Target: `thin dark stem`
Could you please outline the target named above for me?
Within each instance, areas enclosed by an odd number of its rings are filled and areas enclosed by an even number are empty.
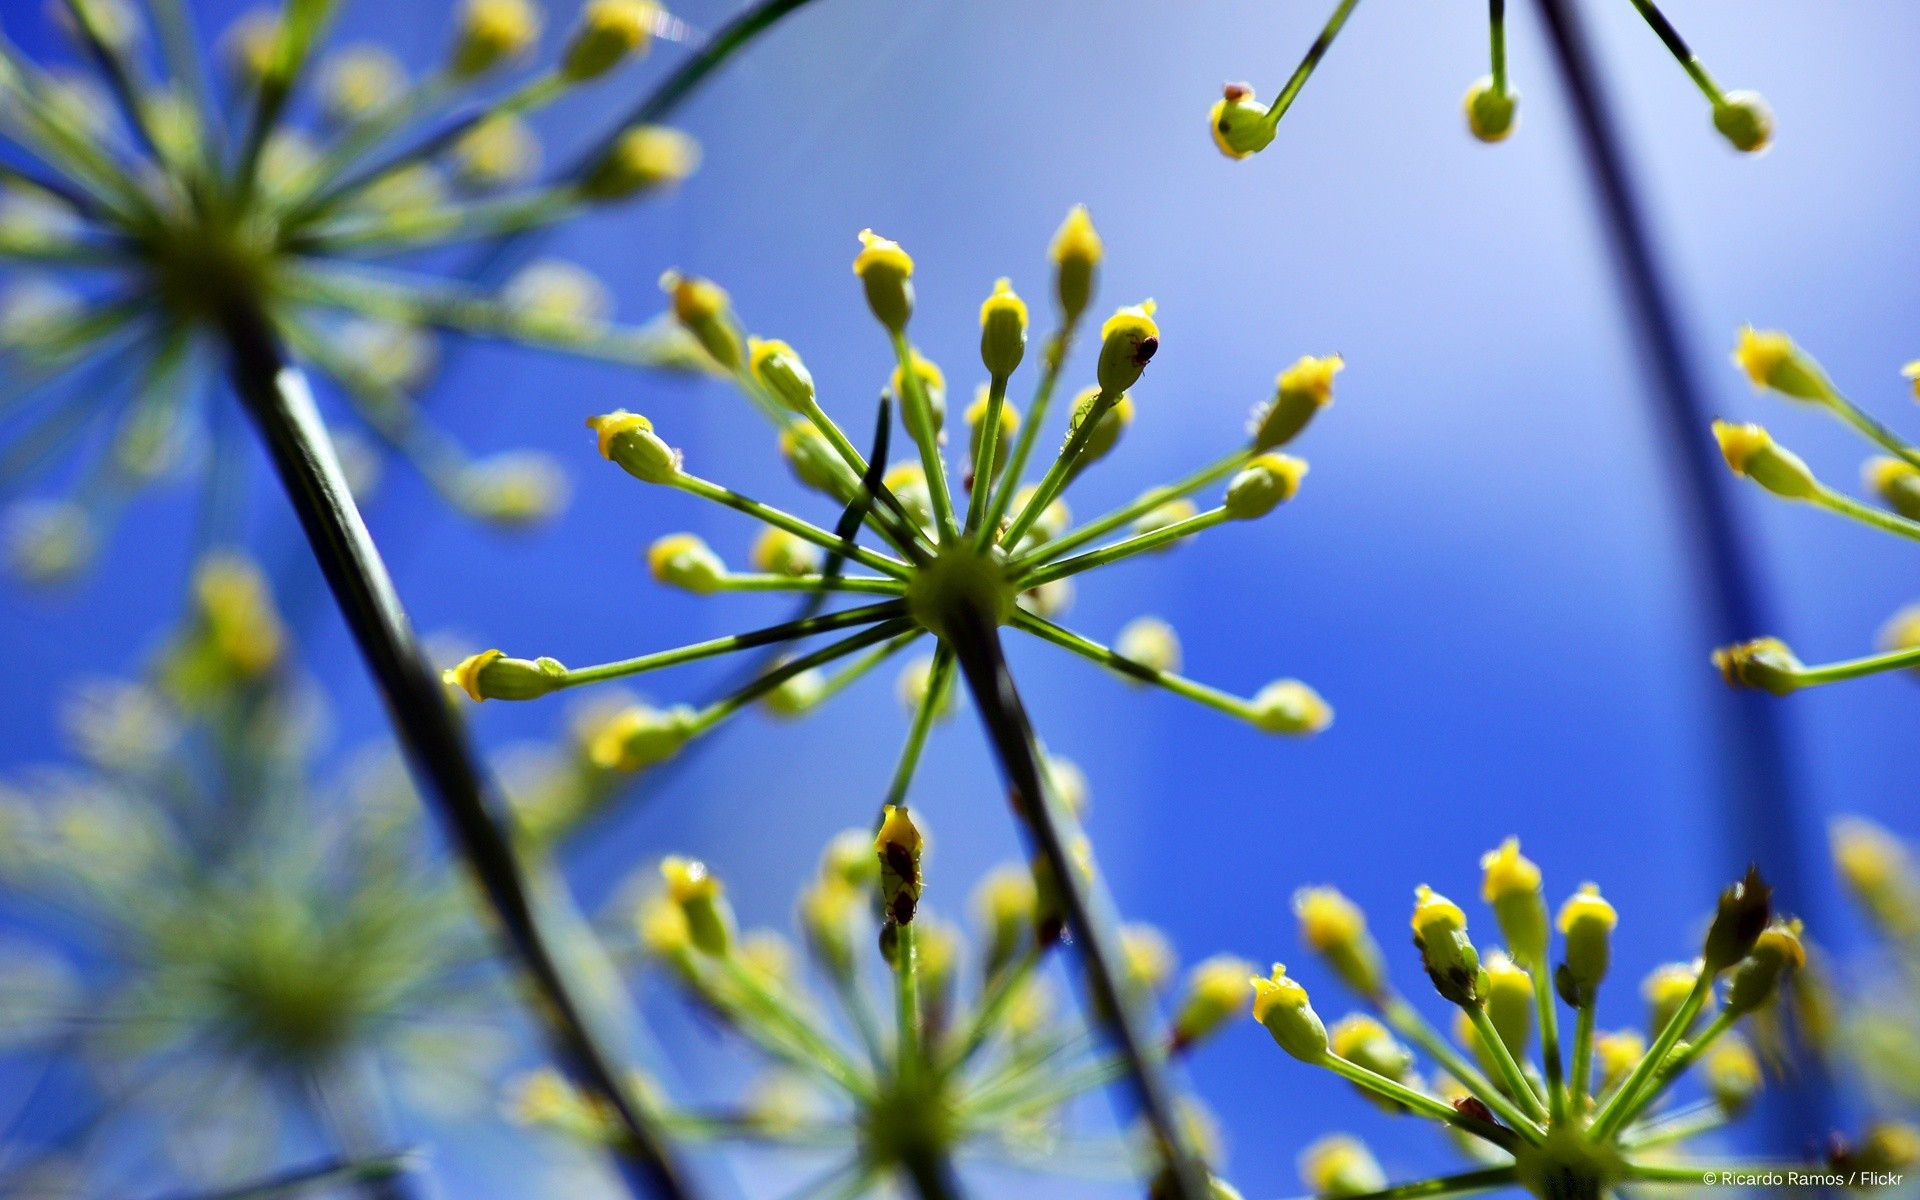
[[[997,628],[978,612],[964,611],[947,641],[958,661],[1021,816],[1038,853],[1052,872],[1065,907],[1068,925],[1083,961],[1094,1011],[1102,1017],[1131,1078],[1142,1113],[1172,1171],[1173,1196],[1181,1200],[1205,1200],[1210,1190],[1200,1163],[1187,1150],[1159,1054],[1140,1022],[1138,1010],[1118,984],[1120,955],[1114,924],[1067,846],[1057,799],[1044,785],[1037,740],[1007,664]]]
[[[383,561],[357,510],[301,372],[286,360],[264,313],[236,305],[223,321],[235,390],[258,428],[319,565],[386,702],[400,742],[449,836],[491,905],[508,948],[523,968],[536,994],[532,1007],[545,1026],[555,1054],[584,1089],[606,1103],[623,1127],[617,1158],[635,1195],[681,1198],[693,1195],[661,1134],[627,1096],[613,1065],[605,1056],[543,931],[527,884],[495,813],[494,789],[479,765],[442,685],[428,668]]]
[[[1745,535],[1734,517],[1725,471],[1709,432],[1709,415],[1684,339],[1671,289],[1649,231],[1644,202],[1625,155],[1574,0],[1537,0],[1557,65],[1568,91],[1599,210],[1618,269],[1622,300],[1641,346],[1657,423],[1681,503],[1679,515],[1690,536],[1710,645],[1741,641],[1769,631]],[[1794,792],[1787,735],[1775,699],[1754,691],[1728,689],[1715,704],[1721,750],[1723,817],[1733,864],[1760,863],[1788,905],[1807,917],[1814,901],[1800,853],[1803,809]],[[1792,1133],[1799,1138],[1823,1131],[1830,1104],[1810,1060],[1790,1098]]]
[[[913,1192],[922,1200],[965,1200],[966,1194],[960,1185],[951,1163],[945,1156],[930,1153],[908,1154],[903,1163],[903,1170],[911,1183]]]
[[[333,1160],[291,1169],[248,1184],[207,1193],[180,1193],[167,1200],[288,1200],[292,1197],[334,1189],[345,1184],[367,1184],[398,1179],[414,1167],[414,1155],[398,1154],[364,1160]]]

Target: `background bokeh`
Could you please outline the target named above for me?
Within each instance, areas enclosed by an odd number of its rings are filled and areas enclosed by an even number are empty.
[[[833,413],[863,426],[890,359],[847,268],[864,225],[905,244],[918,261],[916,341],[971,393],[978,302],[1001,273],[1032,298],[1046,294],[1045,244],[1070,203],[1087,203],[1108,243],[1101,304],[1157,298],[1163,337],[1127,441],[1071,493],[1088,515],[1217,455],[1281,367],[1303,353],[1343,353],[1337,401],[1300,444],[1315,469],[1300,498],[1272,517],[1106,573],[1082,587],[1070,621],[1097,638],[1150,611],[1181,630],[1191,674],[1243,693],[1283,673],[1309,680],[1336,706],[1337,724],[1315,741],[1279,740],[1030,645],[1015,645],[1029,704],[1048,744],[1087,770],[1100,855],[1129,916],[1160,923],[1189,960],[1227,949],[1261,960],[1301,958],[1288,901],[1296,885],[1334,881],[1367,906],[1405,982],[1418,980],[1401,921],[1417,882],[1468,899],[1480,851],[1517,832],[1558,895],[1598,879],[1623,914],[1603,1023],[1638,1023],[1637,975],[1683,953],[1732,861],[1713,787],[1709,670],[1689,562],[1565,108],[1530,4],[1509,16],[1523,121],[1509,144],[1485,148],[1466,136],[1457,100],[1486,66],[1482,5],[1380,0],[1362,6],[1266,153],[1240,164],[1221,159],[1201,126],[1222,79],[1249,77],[1270,94],[1323,20],[1322,4],[1143,0],[817,0],[683,111],[708,154],[702,172],[667,201],[594,216],[545,245],[598,271],[634,321],[660,308],[654,278],[676,265],[725,283],[750,327],[801,349]],[[1832,482],[1851,481],[1862,447],[1836,425],[1752,395],[1724,358],[1740,321],[1789,328],[1858,400],[1915,429],[1899,365],[1919,355],[1920,77],[1911,68],[1920,10],[1893,0],[1673,4],[1671,14],[1724,84],[1763,90],[1780,116],[1778,147],[1757,160],[1737,157],[1710,130],[1705,104],[1627,4],[1588,0],[1585,10],[1680,289],[1687,335],[1718,412],[1766,421]],[[421,628],[583,664],[776,620],[780,601],[667,594],[648,581],[638,552],[658,534],[692,529],[738,560],[753,531],[743,519],[634,482],[596,457],[582,417],[619,405],[647,412],[703,473],[822,516],[786,475],[759,420],[729,390],[477,344],[459,349],[431,396],[436,413],[473,447],[544,446],[576,471],[572,510],[547,531],[509,539],[463,524],[396,468],[368,515]],[[885,675],[798,724],[751,715],[661,780],[567,864],[584,905],[599,904],[634,865],[671,848],[711,859],[749,922],[784,922],[793,890],[829,833],[867,818],[906,722]],[[54,700],[75,676],[130,671],[177,610],[193,518],[190,488],[139,506],[92,577],[56,599],[0,592],[0,767],[52,754]],[[1190,1073],[1228,1134],[1232,1177],[1254,1197],[1295,1191],[1294,1155],[1332,1127],[1366,1134],[1393,1176],[1449,1161],[1437,1137],[1369,1109],[1333,1078],[1298,1067],[1249,1022],[1204,1049]],[[1920,595],[1911,547],[1746,489],[1739,493],[1778,632],[1811,661],[1860,653],[1889,612]],[[1858,811],[1920,836],[1911,754],[1920,685],[1882,678],[1787,699],[1805,855],[1822,864],[1827,815]],[[1017,848],[982,740],[967,715],[936,733],[916,799],[935,837],[928,902],[955,911],[981,870]],[[334,692],[340,745],[381,732],[382,712],[263,472],[252,535],[286,591],[310,670]],[[447,1141],[434,1166],[452,1196],[519,1195],[540,1159],[495,1134]],[[424,64],[441,50],[447,4],[347,4],[344,35],[379,37]],[[564,706],[554,702],[477,713],[488,746],[559,731]],[[1825,877],[1809,902],[1824,942],[1845,951],[1857,933]],[[606,114],[589,100],[544,120],[551,147],[589,140]],[[668,1021],[683,1077],[707,1078],[711,1038]],[[663,700],[702,696],[724,672],[692,668],[648,684]],[[31,50],[51,41],[35,6],[19,4],[7,24]],[[711,30],[730,6],[689,0],[680,15]],[[217,30],[238,8],[212,0],[193,6]],[[685,50],[662,44],[634,86]]]

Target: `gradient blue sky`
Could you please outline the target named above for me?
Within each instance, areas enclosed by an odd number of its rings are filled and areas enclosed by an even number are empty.
[[[1363,5],[1265,154],[1238,164],[1219,157],[1202,126],[1222,79],[1276,89],[1324,17],[1321,4],[1139,0],[816,0],[683,112],[707,162],[673,198],[587,219],[549,244],[599,271],[631,320],[657,312],[656,275],[674,265],[721,280],[751,328],[802,350],[831,411],[862,424],[890,360],[847,267],[865,225],[902,241],[917,258],[915,340],[971,393],[978,302],[1002,273],[1034,299],[1046,294],[1045,244],[1070,204],[1089,204],[1109,248],[1099,304],[1157,298],[1163,334],[1128,440],[1073,490],[1074,511],[1089,515],[1216,456],[1282,367],[1304,352],[1344,354],[1337,401],[1300,443],[1314,470],[1300,498],[1273,516],[1087,580],[1069,623],[1101,639],[1144,611],[1176,625],[1193,675],[1243,693],[1280,674],[1308,679],[1338,708],[1337,724],[1313,742],[1275,740],[1163,694],[1140,692],[1040,646],[1017,645],[1015,662],[1043,736],[1091,776],[1099,852],[1129,915],[1161,924],[1190,961],[1216,950],[1297,962],[1289,895],[1301,883],[1336,882],[1367,906],[1404,982],[1418,982],[1402,923],[1416,882],[1469,899],[1480,851],[1517,832],[1558,895],[1598,879],[1624,914],[1603,1021],[1639,1021],[1631,980],[1683,954],[1727,869],[1705,715],[1715,690],[1641,382],[1532,5],[1510,16],[1513,76],[1524,97],[1519,133],[1493,149],[1466,136],[1457,101],[1486,59],[1482,5],[1382,0]],[[1864,448],[1833,424],[1752,394],[1725,359],[1741,321],[1789,328],[1856,398],[1911,432],[1917,424],[1897,368],[1920,353],[1920,153],[1913,5],[1806,0],[1670,5],[1671,15],[1725,85],[1761,89],[1780,115],[1779,145],[1760,159],[1737,157],[1711,131],[1704,102],[1626,2],[1584,2],[1717,412],[1765,421],[1831,481],[1850,485]],[[779,602],[661,593],[638,557],[656,535],[692,529],[738,560],[754,532],[742,519],[638,484],[597,459],[581,418],[619,405],[647,412],[703,473],[824,516],[786,477],[758,419],[727,390],[478,345],[461,351],[432,394],[436,413],[475,449],[543,446],[576,472],[573,508],[545,533],[507,539],[462,524],[398,469],[368,515],[420,627],[515,652],[595,662],[765,622]],[[569,864],[584,902],[596,904],[633,865],[670,848],[711,858],[750,921],[778,922],[825,836],[868,815],[905,725],[889,677],[872,679],[805,723],[746,718]],[[137,508],[98,572],[65,598],[0,594],[0,767],[49,755],[52,700],[73,676],[128,670],[176,611],[193,508],[183,488]],[[1437,1136],[1388,1119],[1283,1055],[1250,1023],[1203,1050],[1190,1073],[1230,1138],[1232,1176],[1254,1197],[1292,1192],[1299,1147],[1335,1126],[1370,1137],[1394,1176],[1448,1162]],[[1885,616],[1917,595],[1913,547],[1741,490],[1778,631],[1811,660],[1861,653]],[[1920,694],[1911,678],[1884,678],[1784,700],[1812,833],[1833,812],[1867,812],[1916,837],[1911,740]],[[917,800],[932,829],[929,902],[953,912],[982,870],[1017,846],[971,718],[937,732]],[[283,503],[262,485],[253,531],[295,595],[310,666],[337,695],[342,743],[379,733],[382,716],[310,569],[299,568]],[[446,5],[348,3],[346,36],[380,36],[423,63],[441,46]],[[491,747],[560,728],[561,704],[485,710],[478,734]],[[545,125],[556,146],[587,140],[604,114],[598,102],[562,106]],[[694,668],[648,685],[662,699],[698,697],[720,675]],[[730,8],[692,0],[681,15],[711,30]],[[684,51],[665,45],[621,87],[636,87]],[[459,1164],[442,1160],[454,1195],[487,1195]],[[1819,935],[1844,950],[1858,933],[1845,917]]]

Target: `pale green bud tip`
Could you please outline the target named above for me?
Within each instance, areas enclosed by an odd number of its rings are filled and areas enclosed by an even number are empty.
[[[587,737],[585,747],[588,760],[600,770],[631,772],[663,762],[677,754],[691,735],[697,718],[692,708],[682,705],[662,711],[643,704],[632,704],[622,709],[603,722]]]
[[[816,390],[814,380],[797,353],[784,341],[750,338],[748,342],[748,360],[751,372],[759,383],[782,405],[795,412],[804,414],[812,410],[816,402]]]
[[[993,292],[982,305],[980,315],[982,332],[981,349],[982,361],[990,374],[1002,377],[1011,375],[1023,359],[1027,338],[1028,312],[1026,304],[1012,289],[1010,279],[1002,278],[996,281]]]
[[[1311,687],[1296,679],[1282,679],[1266,685],[1248,704],[1248,720],[1263,732],[1302,735],[1320,733],[1333,722],[1333,710]]]
[[[711,955],[725,955],[730,951],[733,939],[732,915],[724,899],[722,885],[703,862],[671,855],[662,861],[660,868],[669,899],[679,908],[686,922],[689,935],[694,946]]]
[[[1359,1140],[1346,1135],[1335,1134],[1316,1140],[1302,1152],[1299,1163],[1301,1178],[1313,1195],[1333,1200],[1376,1192],[1386,1188],[1387,1181],[1383,1170],[1366,1145]]]
[[[716,591],[727,575],[727,569],[723,561],[696,535],[683,533],[662,537],[653,543],[646,555],[650,572],[656,581],[703,595]]]
[[[1076,205],[1070,211],[1051,244],[1049,254],[1056,269],[1056,297],[1063,315],[1070,321],[1078,317],[1091,299],[1094,276],[1104,254],[1103,243],[1084,205]]]
[[[1250,982],[1253,989],[1252,1014],[1255,1020],[1266,1028],[1283,1050],[1302,1061],[1317,1064],[1325,1059],[1329,1050],[1328,1035],[1322,1022],[1311,1006],[1306,989],[1286,975],[1284,964],[1275,964],[1270,978],[1251,977]]]
[[[897,333],[904,330],[911,315],[914,299],[912,284],[913,260],[899,244],[877,234],[870,228],[859,233],[862,248],[853,263],[853,271],[862,280],[870,308],[883,325]]]
[[[1738,150],[1745,153],[1760,153],[1771,146],[1775,128],[1775,121],[1772,111],[1763,98],[1756,92],[1742,90],[1726,93],[1721,103],[1715,106],[1713,113],[1713,126]]]
[[[646,0],[590,0],[582,10],[579,22],[562,58],[561,71],[569,80],[584,81],[603,74],[632,54],[646,52],[659,14],[658,6]]]
[[[1098,385],[1108,395],[1123,393],[1138,380],[1160,346],[1159,331],[1153,317],[1157,306],[1149,298],[1140,304],[1119,308],[1102,326],[1102,343],[1097,368]]]
[[[1224,500],[1224,506],[1229,517],[1238,520],[1254,519],[1265,515],[1295,495],[1308,469],[1308,464],[1303,460],[1283,454],[1262,454],[1251,460],[1229,483]]]
[[[1741,330],[1731,360],[1746,374],[1756,391],[1772,390],[1793,398],[1824,403],[1834,396],[1833,385],[1817,362],[1807,354],[1784,332],[1758,329],[1746,324]]]
[[[742,342],[731,312],[730,297],[725,290],[708,280],[669,270],[661,275],[660,286],[670,296],[672,313],[677,323],[692,334],[711,358],[728,372],[739,369],[745,360]]]
[[[567,670],[562,663],[547,657],[531,660],[507,658],[496,648],[469,657],[441,674],[443,681],[450,686],[458,686],[477,702],[489,699],[518,700],[539,698],[564,685]]]
[[[697,170],[701,159],[700,144],[687,134],[664,126],[643,125],[631,128],[621,133],[606,154],[590,172],[581,186],[582,194],[589,199],[602,202],[620,200],[680,182]]]
[[[1163,620],[1151,616],[1137,618],[1122,629],[1116,640],[1115,649],[1124,658],[1159,672],[1175,672],[1180,669],[1182,656],[1180,640],[1174,628]]]
[[[1786,695],[1801,687],[1799,676],[1804,667],[1788,646],[1778,638],[1765,637],[1715,650],[1711,660],[1729,686],[1755,688],[1776,695]]]
[[[1254,964],[1232,955],[1217,955],[1198,964],[1189,971],[1181,999],[1176,1006],[1171,1045],[1177,1050],[1183,1050],[1215,1033],[1227,1022],[1248,1010],[1254,995]]]
[[[460,472],[459,501],[462,510],[503,528],[523,528],[548,519],[565,507],[569,493],[566,475],[549,456],[533,451],[505,452],[470,463]]]
[[[479,75],[526,52],[539,38],[543,21],[540,9],[528,0],[467,0],[462,9],[451,64],[452,73],[463,78]]]
[[[1903,460],[1889,457],[1874,457],[1863,465],[1862,474],[1863,484],[1889,508],[1910,520],[1920,520],[1920,469]]]
[[[643,481],[657,483],[669,482],[679,475],[683,461],[681,452],[667,445],[653,430],[652,424],[646,417],[622,410],[588,418],[586,424],[595,431],[601,455]]]
[[[322,110],[329,121],[344,123],[360,120],[395,100],[406,87],[406,71],[392,54],[379,45],[357,45],[345,48],[328,57],[321,70],[320,94]]]
[[[1712,428],[1726,462],[1735,473],[1748,478],[1774,494],[1789,499],[1807,499],[1819,493],[1820,485],[1807,464],[1791,451],[1778,445],[1765,428],[1756,424],[1737,424],[1716,419]]]
[[[1338,354],[1323,357],[1303,356],[1276,377],[1274,398],[1255,409],[1249,427],[1256,453],[1284,445],[1298,435],[1321,409],[1331,403],[1334,375],[1344,368],[1344,361]]]
[[[1278,122],[1269,121],[1269,107],[1258,102],[1253,87],[1244,83],[1231,83],[1224,86],[1222,98],[1214,104],[1209,113],[1209,128],[1215,144],[1222,153],[1231,158],[1242,159],[1262,150],[1274,140]]]
[[[468,189],[484,191],[524,182],[537,171],[541,158],[541,144],[526,121],[509,114],[500,114],[483,120],[459,139],[453,151],[458,181]]]
[[[755,570],[763,573],[793,577],[815,573],[821,568],[822,558],[820,551],[810,543],[785,530],[769,527],[759,535],[750,551],[750,562]]]
[[[1465,94],[1463,106],[1471,134],[1480,141],[1491,144],[1506,140],[1516,125],[1516,112],[1519,96],[1516,90],[1497,91],[1492,76],[1485,76],[1474,82]]]

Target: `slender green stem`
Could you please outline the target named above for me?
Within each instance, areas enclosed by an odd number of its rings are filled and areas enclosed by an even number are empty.
[[[1493,90],[1497,95],[1506,96],[1508,88],[1505,24],[1505,0],[1489,0],[1489,24],[1491,73]]]
[[[965,526],[965,531],[977,535],[980,531],[993,489],[994,475],[993,468],[999,449],[1000,428],[1008,376],[995,373],[990,380],[985,411],[978,427],[976,451]]]
[[[1017,585],[1022,591],[1165,546],[1230,520],[1227,510],[1222,506],[1094,550],[1035,569],[1018,577]]]
[[[416,1155],[409,1152],[348,1161],[336,1160],[293,1169],[250,1183],[209,1192],[176,1194],[168,1200],[292,1200],[296,1197],[331,1192],[346,1185],[367,1184],[392,1180],[414,1169],[418,1162]]]
[[[916,523],[907,515],[897,499],[885,487],[884,483],[875,482],[875,503],[868,505],[864,520],[907,557],[916,560],[925,552],[931,552],[932,546]],[[859,496],[871,471],[867,458],[816,401],[805,410],[803,417],[826,438],[852,472],[851,489],[845,498],[850,502]],[[758,395],[762,390],[757,381],[742,371],[740,384]]]
[[[903,1082],[916,1079],[921,1068],[919,979],[917,939],[912,921],[894,927],[896,932],[894,972],[896,988],[896,1012],[895,1073]]]
[[[1486,1168],[1396,1185],[1370,1192],[1352,1194],[1343,1200],[1417,1200],[1462,1195],[1510,1186],[1516,1182],[1517,1172],[1513,1166]]]
[[[1265,119],[1268,128],[1276,127],[1336,38],[1358,0],[1340,0],[1320,33],[1310,47],[1293,74],[1273,102]]]
[[[794,575],[730,572],[716,583],[717,590],[740,592],[843,592],[898,596],[904,594],[904,584],[893,578],[855,576]]]
[[[1723,1036],[1734,1028],[1741,1018],[1740,1014],[1723,1008],[1700,1034],[1680,1045],[1661,1068],[1647,1087],[1647,1093],[1640,1103],[1642,1109],[1653,1102],[1670,1084],[1682,1074]]]
[[[498,237],[558,223],[577,213],[582,200],[579,192],[570,186],[558,186],[464,203],[437,204],[427,211],[347,216],[336,222],[295,232],[287,237],[284,245],[295,254],[343,255],[392,254],[426,246],[444,246],[466,241]]]
[[[1509,1095],[1513,1097],[1536,1123],[1544,1120],[1548,1113],[1506,1043],[1499,1035],[1486,1011],[1484,1004],[1474,1003],[1463,1007],[1488,1057],[1492,1059]]]
[[[282,7],[280,25],[274,39],[274,62],[258,84],[247,127],[233,175],[233,188],[239,209],[248,206],[259,182],[259,166],[264,150],[288,102],[298,86],[315,48],[338,9],[339,0],[313,0],[307,3],[288,3]]]
[[[885,621],[906,611],[904,601],[888,601],[833,613],[786,622],[747,633],[727,636],[621,661],[567,670],[559,686],[571,687],[629,676],[742,650],[796,640],[817,634]]]
[[[1920,540],[1920,523],[1866,504],[1824,485],[1820,485],[1811,499],[1816,505],[1881,530],[1914,540]]]
[[[1591,1127],[1596,1138],[1608,1138],[1638,1112],[1641,1106],[1641,1092],[1664,1063],[1674,1046],[1691,1026],[1702,1007],[1713,991],[1713,974],[1703,970],[1686,998],[1661,1031],[1647,1053],[1596,1114]]]
[[[770,1025],[779,1028],[823,1068],[829,1071],[838,1084],[856,1097],[871,1098],[874,1090],[872,1082],[832,1039],[815,1029],[795,1012],[790,1002],[767,986],[764,980],[743,965],[733,953],[716,957],[722,975]]]
[[[1559,1035],[1558,1015],[1549,978],[1550,966],[1544,959],[1540,962],[1529,964],[1541,1040],[1542,1055],[1548,1090],[1548,1102],[1551,1124],[1558,1125],[1566,1118],[1568,1107]]]
[[[1443,1100],[1416,1090],[1329,1051],[1320,1064],[1359,1086],[1414,1111],[1444,1122],[1503,1148],[1512,1148],[1514,1132],[1460,1112]]]
[[[1137,520],[1163,505],[1185,497],[1238,471],[1253,455],[1251,448],[1242,447],[1181,480],[1146,491],[1133,501],[1032,550],[1021,555],[1021,561],[1035,563],[1051,562],[1068,551],[1090,542],[1110,531]]]
[[[1595,1020],[1595,1012],[1592,1004],[1586,1004],[1576,1008],[1573,1046],[1571,1058],[1571,1099],[1574,1115],[1581,1116],[1591,1100],[1588,1091],[1591,1077]]]
[[[876,1073],[885,1069],[887,1057],[885,1044],[881,1036],[877,1013],[858,972],[853,970],[828,970],[827,973],[849,1021],[867,1052],[870,1064]]]
[[[1815,686],[1844,681],[1889,671],[1920,667],[1920,647],[1885,653],[1810,667],[1804,667],[1792,673],[1793,680],[1800,686]]]
[[[1153,684],[1242,720],[1249,719],[1248,702],[1240,698],[1177,674],[1157,669],[1128,658],[1109,648],[1035,615],[1023,611],[1015,614],[1012,623],[1014,627],[1079,654],[1130,679]]]
[[[1657,1120],[1626,1128],[1620,1141],[1623,1150],[1636,1150],[1675,1143],[1723,1127],[1731,1120],[1725,1109],[1715,1100],[1706,1100],[1665,1115]]]
[[[1124,1078],[1127,1072],[1126,1060],[1117,1056],[1110,1056],[1070,1072],[1062,1076],[1050,1072],[1044,1074],[1037,1085],[1023,1091],[1018,1090],[994,1097],[992,1102],[973,1109],[973,1114],[981,1116],[1014,1117],[1043,1114],[1076,1097]]]
[[[1023,425],[1017,436],[1013,451],[992,498],[988,512],[978,531],[977,545],[984,551],[999,537],[999,525],[1006,516],[1023,477],[1055,392],[1080,321],[1077,316],[1067,322],[1050,338],[1045,355],[1045,365]]]
[[[945,1069],[948,1073],[957,1072],[984,1046],[998,1024],[1001,1017],[1039,963],[1043,950],[1037,943],[1029,946],[1020,956],[997,973],[989,982],[978,1007]]]
[[[1701,91],[1717,109],[1725,102],[1722,91],[1672,24],[1651,0],[1631,0],[1635,7]]]
[[[738,711],[781,686],[793,677],[873,645],[899,636],[916,627],[910,619],[901,618],[882,622],[841,641],[787,662],[768,672],[731,695],[708,706],[699,713],[691,727],[691,735],[696,736],[706,732]]]
[[[1496,1114],[1531,1140],[1538,1141],[1545,1133],[1531,1118],[1497,1088],[1404,998],[1390,992],[1375,1000],[1376,1007],[1388,1024],[1428,1053],[1445,1070],[1473,1094],[1483,1099]]]
[[[81,37],[100,75],[104,77],[128,125],[158,161],[163,157],[163,143],[154,136],[145,103],[143,89],[135,74],[136,65],[114,47],[95,24],[93,10],[82,0],[65,0],[64,8]]]
[[[828,676],[814,699],[815,706],[825,702],[925,635],[925,631],[915,628],[884,643],[851,664]]]
[[[837,553],[897,579],[907,579],[910,570],[905,563],[840,538],[801,519],[706,480],[681,472],[672,479],[672,485],[746,514],[788,532],[824,549]]]
[[[934,411],[923,381],[915,368],[912,350],[904,331],[891,331],[891,340],[899,368],[905,423],[918,448],[942,541],[957,541],[959,533],[945,466],[941,456]]]
[[[331,211],[337,201],[345,198],[344,191],[330,187],[359,159],[416,118],[437,108],[458,89],[455,77],[441,67],[344,132],[308,177],[308,186],[291,200],[290,211],[282,220],[285,227],[294,228]]]
[[[947,695],[953,671],[954,659],[951,651],[943,644],[936,649],[927,678],[925,693],[916,708],[906,741],[899,757],[885,801],[886,805],[902,805],[906,803],[909,789],[929,732]]]
[[[1077,420],[1059,454],[1022,510],[1016,514],[1001,540],[1002,546],[1015,547],[1026,532],[1069,483],[1076,463],[1099,423],[1122,397],[1118,394],[1111,394],[1104,391],[1097,394],[1085,413]]]
[[[1920,467],[1920,449],[1902,438],[1889,427],[1836,391],[1829,390],[1825,398],[1828,406],[1839,419],[1891,454],[1913,466]]]

